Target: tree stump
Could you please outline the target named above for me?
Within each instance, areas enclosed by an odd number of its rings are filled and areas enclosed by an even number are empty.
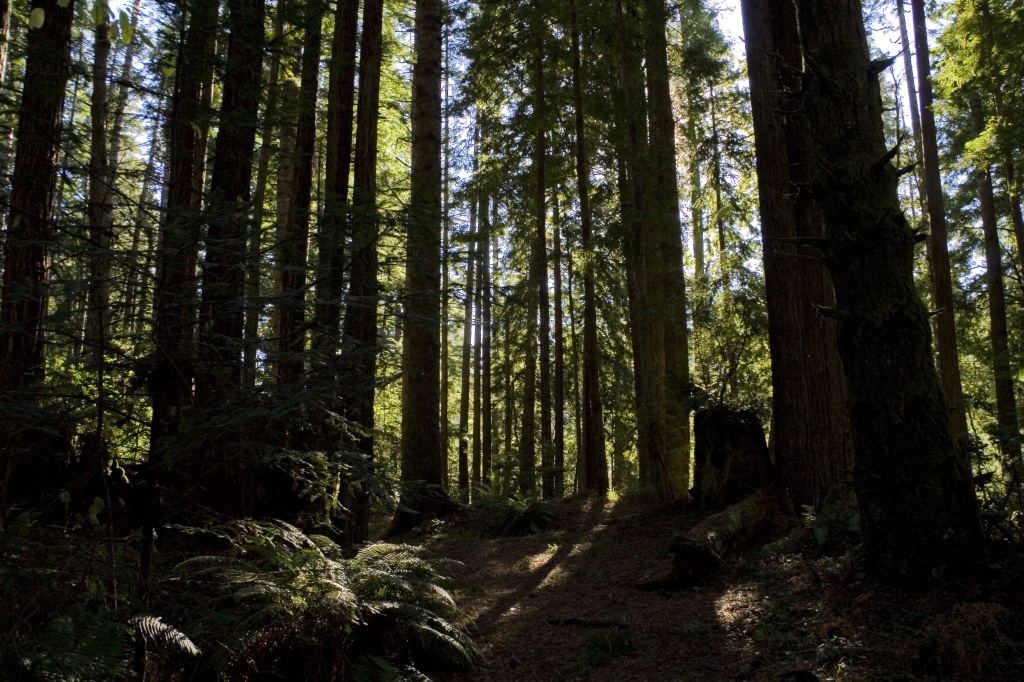
[[[724,407],[715,407],[695,412],[695,468],[693,496],[700,509],[719,509],[739,501],[760,489],[772,485],[774,481],[774,468],[771,462],[763,428],[757,416],[749,410],[740,410]]]

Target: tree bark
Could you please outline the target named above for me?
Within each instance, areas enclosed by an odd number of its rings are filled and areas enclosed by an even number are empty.
[[[819,316],[815,306],[831,307],[834,303],[832,284],[825,266],[813,260],[821,256],[813,241],[824,236],[823,216],[806,189],[815,165],[812,137],[798,97],[802,65],[795,9],[789,0],[744,0],[742,6],[754,129],[772,373],[772,446],[784,493],[794,508],[819,505],[852,465],[846,414],[846,391],[836,341],[836,326]]]
[[[322,33],[322,19],[320,8],[315,5],[305,7],[301,74],[293,159],[294,167],[287,215],[278,244],[278,260],[280,284],[280,297],[278,303],[278,349],[277,382],[283,385],[300,383],[304,368],[307,252],[311,208],[316,108]]]
[[[492,488],[492,454],[493,448],[492,425],[492,359],[491,352],[492,330],[491,242],[491,215],[485,212],[481,217],[481,233],[479,242],[482,250],[480,262],[481,272],[481,289],[480,294],[481,306],[482,346],[481,350],[482,358],[481,376],[482,390],[482,417],[481,421],[482,437],[482,485],[488,488]],[[494,221],[497,222],[497,201],[492,201]]]
[[[26,53],[24,83],[19,114],[14,167],[12,178],[0,301],[0,390],[2,405],[15,408],[1,410],[6,415],[25,415],[25,410],[14,405],[21,400],[34,401],[32,391],[44,378],[45,341],[44,322],[48,306],[50,250],[58,239],[52,221],[66,87],[71,68],[71,30],[75,3],[62,8],[56,0],[33,0],[32,7],[45,11],[46,20],[43,27],[29,31]],[[20,481],[20,471],[31,463],[31,456],[21,457],[18,431],[26,426],[19,417],[0,421],[0,503],[5,509],[14,494],[23,494],[22,483],[38,486],[41,481]]]
[[[552,252],[554,288],[554,370],[553,393],[554,427],[553,454],[554,496],[559,499],[565,495],[565,464],[564,459],[565,441],[565,351],[562,294],[562,272],[561,263],[562,249],[558,197],[557,190],[553,198],[552,235]]]
[[[927,203],[921,163],[923,146],[919,102],[915,76],[913,68],[913,57],[910,46],[905,14],[904,0],[897,0],[898,19],[908,100],[911,116],[911,123],[914,140],[914,161],[916,165],[914,175],[917,184],[923,221],[927,216]]]
[[[339,345],[339,325],[341,320],[344,268],[344,255],[350,170],[352,161],[353,107],[355,99],[356,49],[359,0],[339,0],[335,13],[335,23],[329,68],[328,102],[325,160],[325,183],[323,217],[319,230],[319,270],[316,284],[317,326],[316,345],[330,356],[336,355]]]
[[[474,255],[477,237],[476,226],[478,217],[477,212],[478,205],[475,199],[470,199],[470,230],[467,243],[467,255],[461,373],[461,386],[459,420],[458,453],[458,485],[460,500],[465,503],[469,500],[470,471],[469,466],[469,431],[471,387],[472,330],[476,259]],[[474,149],[474,171],[477,164],[477,153]],[[474,135],[474,141],[478,140],[478,136]]]
[[[228,52],[223,85],[219,128],[215,145],[209,204],[205,260],[202,285],[202,300],[198,336],[204,359],[196,381],[201,403],[216,400],[242,385],[242,360],[245,301],[245,268],[249,227],[249,202],[253,152],[256,140],[258,108],[261,91],[264,24],[264,0],[229,0],[229,23]]]
[[[442,47],[442,8],[440,0],[416,0],[415,27],[415,47],[416,61],[413,72],[411,123],[411,181],[408,226],[406,277],[406,297],[402,368],[403,372],[401,446],[402,507],[419,512],[419,516],[400,511],[396,514],[394,528],[398,530],[444,512],[447,506],[440,449],[439,412],[440,392],[439,388],[440,340],[439,319],[440,285],[442,113],[441,108]]]
[[[572,34],[572,71],[575,124],[575,159],[577,186],[580,204],[581,246],[584,254],[583,269],[584,288],[583,295],[584,334],[583,389],[582,403],[583,417],[582,450],[580,448],[580,434],[577,433],[577,468],[583,475],[579,477],[580,489],[604,494],[608,488],[608,475],[604,433],[603,412],[600,390],[600,356],[597,334],[596,289],[594,280],[592,215],[590,205],[590,187],[587,155],[580,39],[578,21],[577,0],[569,0],[570,18],[570,30]]]
[[[922,157],[930,228],[929,255],[934,306],[938,313],[935,317],[937,347],[942,385],[949,406],[954,436],[959,439],[966,435],[968,431],[962,392],[953,303],[951,275],[947,244],[948,234],[938,156],[936,124],[933,109],[933,92],[924,0],[911,0],[920,95],[922,135]]]
[[[646,194],[656,225],[652,230],[659,259],[656,268],[658,298],[654,302],[656,308],[654,314],[661,317],[664,330],[664,376],[655,379],[665,384],[658,392],[664,394],[666,450],[662,461],[652,463],[654,489],[665,499],[684,499],[688,498],[690,457],[689,362],[686,297],[676,164],[675,125],[670,94],[666,37],[667,9],[665,0],[646,0],[646,60],[649,128],[650,184],[653,190]]]
[[[473,252],[476,262],[476,284],[474,290],[474,319],[473,368],[473,436],[471,470],[472,493],[474,500],[480,488],[482,477],[482,405],[482,366],[483,324],[482,314],[484,254],[487,250],[482,226],[489,214],[489,197],[483,196],[480,200],[478,228]]]
[[[358,117],[356,131],[355,181],[353,198],[351,271],[348,304],[345,312],[342,357],[344,370],[341,392],[345,400],[347,419],[355,426],[357,451],[367,463],[374,460],[375,395],[378,322],[377,309],[379,304],[378,261],[379,218],[377,212],[377,170],[379,103],[382,56],[383,0],[365,0],[363,15],[363,30],[360,49]],[[367,538],[369,517],[368,498],[363,494],[357,498],[354,540],[361,541]]]
[[[960,453],[932,356],[928,315],[913,283],[914,236],[899,207],[896,173],[885,146],[877,65],[870,61],[860,5],[839,0],[798,0],[799,24],[805,64],[812,65],[803,76],[803,98],[817,161],[811,189],[823,210],[826,225],[823,253],[834,283],[837,307],[822,313],[838,321],[838,345],[849,389],[849,414],[856,458],[854,477],[870,568],[881,577],[907,586],[926,584],[963,568],[974,558],[982,537],[969,468]]]

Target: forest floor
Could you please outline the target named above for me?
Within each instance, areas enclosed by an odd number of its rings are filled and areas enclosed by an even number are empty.
[[[453,560],[447,568],[458,603],[472,620],[471,632],[487,660],[476,673],[440,677],[451,682],[475,680],[523,682],[565,680],[621,681],[836,680],[1024,680],[1024,558],[1018,548],[983,557],[986,566],[969,579],[932,592],[906,593],[872,586],[856,568],[850,544],[827,540],[821,544],[802,523],[780,517],[760,544],[726,559],[720,571],[698,586],[671,591],[642,592],[634,584],[668,564],[667,543],[674,532],[690,528],[703,515],[685,507],[654,508],[633,502],[586,499],[555,504],[555,527],[522,537],[487,537],[470,510],[435,528],[432,535],[414,540],[425,542],[431,554]]]

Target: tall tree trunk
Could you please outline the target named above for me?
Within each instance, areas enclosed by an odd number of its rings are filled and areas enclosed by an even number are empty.
[[[697,94],[698,84],[695,76],[689,75],[687,87],[687,141],[690,153],[690,190],[691,224],[693,239],[693,248],[696,278],[703,278],[706,272],[705,259],[703,214],[699,203],[702,192],[699,152],[699,143],[697,127]]]
[[[403,337],[401,454],[402,508],[416,510],[419,516],[400,511],[395,516],[395,530],[415,524],[420,520],[443,513],[447,505],[441,457],[439,420],[440,410],[439,370],[440,356],[439,305],[440,300],[441,178],[442,127],[441,123],[442,7],[440,0],[416,0],[415,25],[415,47],[416,61],[413,71],[411,114],[411,179],[407,242],[405,332]]]
[[[376,173],[377,168],[379,106],[382,53],[383,0],[365,0],[359,71],[359,93],[353,202],[351,271],[348,304],[344,318],[343,379],[346,415],[358,432],[357,450],[367,463],[372,462],[374,455],[374,407],[378,326],[377,309],[379,302],[377,242],[379,238]],[[367,538],[369,517],[368,498],[363,494],[357,498],[353,540],[362,541]]]
[[[480,265],[481,269],[481,289],[480,294],[481,306],[482,346],[481,350],[482,358],[481,376],[482,388],[482,484],[488,488],[492,487],[492,414],[492,362],[491,351],[492,331],[491,230],[492,221],[489,214],[485,213],[481,218],[481,233],[479,242],[481,247]],[[493,209],[494,223],[497,223],[497,200],[492,203]]]
[[[582,450],[580,446],[580,434],[577,433],[577,470],[584,473],[579,477],[581,490],[605,493],[608,487],[608,475],[605,448],[603,410],[600,392],[600,353],[598,347],[595,285],[592,259],[588,257],[584,260],[584,284],[583,301],[584,325],[583,397],[582,401],[583,417]],[[578,21],[577,0],[569,0],[570,28],[572,35],[572,70],[575,119],[575,159],[577,186],[580,204],[581,244],[584,254],[593,252],[592,217],[590,206],[590,185],[587,158],[580,39]]]
[[[450,349],[448,333],[450,314],[450,214],[450,179],[451,139],[449,129],[449,82],[450,30],[444,25],[443,103],[443,169],[441,266],[442,270],[441,293],[441,348],[440,371],[441,388],[440,403],[440,449],[442,462],[443,480],[448,481],[450,428],[449,417],[450,380],[449,373]]]
[[[1021,495],[1021,485],[1024,481],[1024,465],[1021,460],[1020,434],[1016,409],[1010,351],[1008,341],[1006,304],[1002,264],[1002,250],[999,240],[995,202],[990,169],[986,163],[975,169],[978,187],[985,248],[991,348],[994,377],[998,431],[996,437],[1001,457],[1005,486],[1008,493]],[[986,127],[986,116],[980,94],[975,89],[969,93],[969,106],[974,134],[981,135]]]
[[[12,6],[11,0],[0,0],[0,93],[4,88],[6,70],[8,55],[8,48],[10,40],[10,21]]]
[[[562,298],[562,284],[560,220],[557,189],[553,198],[553,240],[552,251],[554,287],[554,372],[553,399],[554,421],[553,457],[554,487],[554,496],[559,499],[565,495],[565,466],[564,462],[565,440],[565,364],[564,326]]]
[[[580,379],[580,343],[576,319],[574,285],[573,251],[571,247],[567,249],[567,291],[569,306],[570,336],[572,347],[572,384],[573,398],[574,430],[576,449],[576,464],[574,471],[572,493],[575,495],[581,491],[581,481],[584,473],[581,469],[589,464],[582,459],[583,455],[584,431],[584,418],[581,398]],[[607,470],[606,459],[602,449],[599,462],[603,467],[607,481]]]
[[[258,352],[259,323],[264,308],[260,299],[261,290],[262,232],[271,153],[273,147],[274,131],[278,122],[279,76],[282,59],[286,4],[288,0],[280,0],[276,8],[272,41],[273,49],[267,77],[267,100],[265,106],[255,185],[252,201],[252,217],[249,231],[245,291],[247,303],[245,314],[245,325],[244,369],[243,382],[249,388],[255,387]],[[282,162],[289,158],[291,150],[285,151],[283,143],[280,158]]]
[[[955,323],[950,265],[947,246],[948,234],[938,156],[936,124],[933,109],[933,92],[924,0],[911,0],[921,106],[922,156],[930,230],[929,249],[929,260],[933,293],[933,305],[938,312],[935,316],[936,334],[940,376],[950,411],[954,436],[959,439],[966,435],[968,431],[962,392]]]
[[[480,200],[479,219],[475,245],[473,252],[476,262],[476,285],[474,289],[474,322],[473,367],[473,436],[471,470],[472,493],[474,500],[481,486],[482,474],[482,434],[481,430],[482,412],[482,364],[483,324],[482,313],[484,256],[486,244],[482,226],[489,214],[489,197],[483,196]]]
[[[29,31],[10,198],[0,305],[0,404],[35,399],[28,392],[42,381],[44,372],[44,322],[48,303],[50,250],[57,238],[52,222],[65,93],[71,67],[71,31],[74,3],[62,8],[57,0],[34,0],[31,8],[45,11],[46,20],[43,27]],[[25,425],[4,420],[0,426],[0,503],[5,509],[13,494],[24,494],[21,485],[39,486],[41,481],[21,481],[21,468],[30,463],[31,452],[20,458],[17,430]],[[8,415],[24,415],[23,409],[1,410]]]
[[[838,346],[849,389],[849,413],[856,460],[853,474],[870,566],[876,574],[899,583],[917,585],[934,581],[972,562],[982,538],[970,471],[959,449],[932,356],[928,314],[913,284],[914,236],[899,207],[896,172],[884,143],[877,64],[870,61],[860,4],[836,0],[797,0],[804,63],[813,65],[803,76],[803,100],[817,159],[811,190],[822,208],[826,227],[822,251],[834,282],[837,308],[821,310],[839,323]]]
[[[923,146],[920,111],[916,81],[913,66],[913,56],[911,51],[906,21],[904,4],[905,0],[897,0],[898,19],[908,102],[911,115],[911,123],[914,142],[914,161],[916,165],[914,175],[917,185],[923,220],[927,215],[925,188],[921,163]]]
[[[304,366],[307,250],[311,207],[316,108],[322,33],[322,18],[319,5],[306,6],[303,16],[304,30],[301,73],[294,150],[292,154],[294,166],[286,222],[278,227],[284,230],[279,240],[280,298],[278,302],[278,348],[277,383],[282,384],[296,384],[301,380]]]
[[[467,245],[467,255],[461,373],[461,384],[458,445],[458,485],[460,500],[467,503],[469,499],[470,472],[469,465],[469,436],[472,340],[472,330],[476,259],[475,254],[477,214],[478,205],[475,199],[470,199],[470,221]],[[475,148],[473,154],[474,174],[477,169],[477,152]],[[478,136],[474,134],[474,141],[478,141]]]
[[[353,109],[355,98],[356,44],[359,0],[341,0],[337,3],[329,69],[328,102],[325,160],[326,169],[323,216],[320,226],[318,243],[319,263],[316,291],[318,332],[316,338],[317,345],[332,357],[337,352],[343,288],[345,228],[348,221],[347,207],[352,153]]]
[[[203,366],[197,377],[197,392],[202,402],[215,400],[242,385],[242,360],[245,299],[245,268],[249,227],[249,205],[253,150],[255,145],[259,101],[261,92],[264,15],[264,0],[228,0],[229,16],[228,51],[212,174],[198,339],[203,352]]]
[[[824,235],[823,214],[806,193],[798,191],[809,182],[815,165],[813,143],[800,99],[791,93],[799,92],[802,59],[795,9],[790,0],[745,0],[742,5],[754,128],[772,368],[772,446],[784,489],[793,507],[822,504],[828,491],[842,481],[844,472],[853,465],[848,440],[845,384],[836,343],[836,326],[818,316],[816,306],[834,306],[833,286],[824,265],[813,261],[820,253],[811,246]]]
[[[90,106],[91,132],[87,213],[89,221],[88,281],[85,329],[85,344],[88,358],[87,363],[97,375],[97,415],[94,434],[102,441],[105,412],[105,395],[104,376],[106,347],[110,336],[111,318],[109,307],[111,286],[112,247],[114,239],[112,219],[113,179],[109,171],[107,124],[109,107],[108,88],[108,69],[110,48],[109,25],[105,17],[94,28],[94,58],[92,72],[93,83]]]
[[[622,218],[625,232],[624,249],[630,305],[630,331],[633,350],[638,439],[637,443],[640,486],[660,499],[670,499],[669,479],[661,474],[666,471],[667,449],[664,384],[659,378],[664,376],[664,320],[655,314],[660,282],[656,275],[660,259],[656,247],[658,236],[653,207],[647,204],[643,183],[648,173],[646,118],[647,105],[639,85],[640,66],[630,47],[631,37],[621,0],[616,0],[617,28],[621,77],[625,100],[625,144],[619,159],[618,180]]]
[[[503,338],[504,344],[503,363],[503,388],[504,394],[503,435],[504,449],[499,482],[502,492],[506,489],[505,483],[510,474],[509,469],[512,465],[514,454],[514,428],[515,412],[513,370],[511,331],[510,327],[511,311],[507,295],[503,307]]]
[[[664,376],[656,379],[664,383],[666,450],[663,461],[656,463],[651,472],[656,472],[655,488],[666,499],[688,499],[690,450],[689,399],[689,355],[686,302],[686,285],[683,270],[682,232],[679,215],[674,118],[670,93],[666,39],[667,9],[665,0],[646,0],[645,58],[647,75],[650,168],[653,191],[648,194],[656,226],[652,232],[657,234],[655,245],[659,258],[656,268],[659,294],[655,313],[663,318],[664,336]]]

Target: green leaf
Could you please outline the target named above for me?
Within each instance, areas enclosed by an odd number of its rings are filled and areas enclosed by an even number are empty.
[[[123,10],[119,12],[118,22],[120,29],[122,38],[124,45],[130,45],[134,36],[134,27],[132,26],[131,17]]]
[[[102,498],[96,497],[88,510],[89,521],[94,525],[98,525],[99,521],[98,516],[102,511],[105,505]]]
[[[28,24],[30,29],[38,29],[43,26],[45,19],[45,10],[41,8],[36,8],[31,11]]]
[[[156,49],[153,43],[148,37],[145,33],[140,31],[139,34],[140,41],[151,49]]]
[[[70,503],[71,498],[69,493],[65,490],[61,490],[59,494],[59,498],[62,503],[66,506]]]
[[[63,8],[67,8],[70,4],[70,0],[57,0],[57,3],[58,7]]]
[[[175,67],[173,64],[169,64],[165,63],[161,67],[164,76],[169,77],[173,75],[175,71]]]

